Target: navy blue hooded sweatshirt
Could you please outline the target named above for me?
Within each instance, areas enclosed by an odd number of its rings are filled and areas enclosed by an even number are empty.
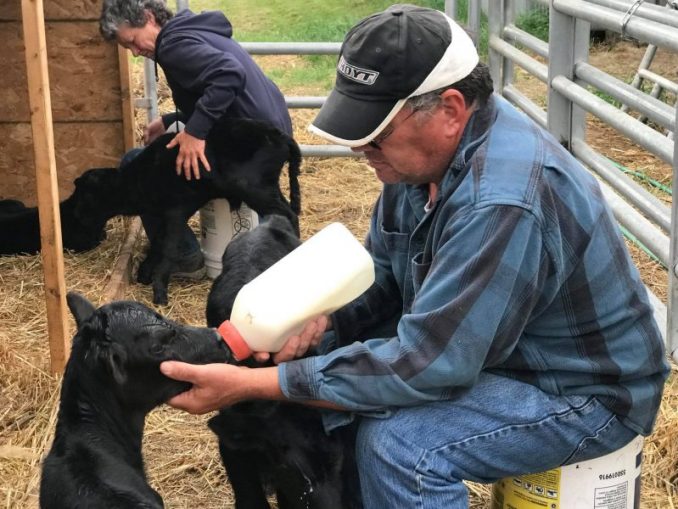
[[[156,41],[155,60],[163,69],[175,103],[188,133],[197,138],[204,139],[215,122],[222,117],[251,118],[268,122],[291,136],[292,132],[291,122],[283,95],[274,83],[267,78],[251,57],[232,37],[232,25],[221,11],[208,11],[196,15],[189,10],[183,10],[163,26]]]

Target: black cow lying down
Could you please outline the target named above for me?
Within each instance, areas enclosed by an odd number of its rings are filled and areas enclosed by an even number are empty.
[[[40,251],[41,245],[41,238],[38,211],[37,207],[26,207],[20,200],[5,199],[0,201],[0,255],[34,254]],[[83,197],[76,190],[71,196],[60,203],[60,211],[62,242],[64,248],[77,252],[85,251],[96,247],[105,237],[105,221],[97,221],[93,218],[82,218],[76,217],[75,212],[78,202]]]
[[[159,366],[162,361],[173,359],[198,364],[229,361],[231,357],[229,349],[213,329],[186,326],[175,323],[139,303],[122,301],[108,304],[97,309],[83,297],[69,292],[67,299],[69,307],[75,318],[78,330],[73,340],[72,350],[62,382],[60,406],[53,445],[43,464],[40,491],[40,507],[44,509],[103,508],[162,508],[164,503],[158,493],[147,484],[141,451],[145,416],[150,410],[190,387],[188,383],[171,380],[160,373]]]
[[[213,127],[206,141],[206,153],[212,172],[201,171],[201,179],[188,181],[182,176],[176,176],[175,165],[178,148],[169,150],[165,147],[175,134],[164,134],[144,149],[142,153],[121,169],[94,169],[86,172],[76,180],[76,188],[90,198],[75,212],[81,217],[93,217],[104,221],[116,215],[131,215],[152,214],[163,217],[163,225],[139,270],[137,278],[139,282],[153,285],[153,303],[167,304],[167,289],[172,265],[178,261],[178,242],[181,230],[191,216],[208,201],[217,198],[226,198],[235,209],[244,202],[261,216],[280,214],[289,218],[298,230],[297,215],[300,211],[300,192],[298,179],[301,156],[299,148],[293,139],[267,124],[254,120],[229,118]],[[279,178],[285,162],[289,162],[290,203],[280,191]]]
[[[358,476],[354,455],[354,429],[342,427],[328,435],[324,431],[319,410],[297,404],[266,401],[248,401],[223,409],[209,421],[209,426],[218,437],[221,456],[236,498],[236,509],[270,509],[266,496],[268,488],[275,491],[280,509],[350,509],[361,507]],[[286,218],[272,214],[252,230],[239,234],[227,246],[222,259],[222,274],[216,278],[209,294],[206,313],[209,326],[216,327],[230,317],[233,302],[240,288],[300,244],[297,232]]]

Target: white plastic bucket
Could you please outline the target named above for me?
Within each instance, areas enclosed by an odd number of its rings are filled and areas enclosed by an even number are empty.
[[[506,478],[494,483],[492,493],[492,509],[638,509],[640,498],[640,484],[643,437],[638,436],[624,447],[605,456],[539,473]]]
[[[222,271],[222,258],[224,250],[232,238],[244,231],[249,231],[258,225],[258,215],[243,203],[239,209],[232,209],[228,201],[224,199],[216,199],[209,202],[200,209],[201,244],[207,275],[214,280]]]

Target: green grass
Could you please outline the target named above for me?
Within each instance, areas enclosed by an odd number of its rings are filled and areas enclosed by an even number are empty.
[[[389,0],[211,0],[191,0],[190,7],[195,13],[204,10],[222,10],[234,26],[234,38],[241,42],[341,42],[347,32],[357,21],[394,3]],[[302,56],[294,59],[294,65],[290,65],[290,57],[281,57],[279,65],[271,57],[262,66],[268,75],[285,92],[300,90],[303,95],[322,95],[330,90],[334,82],[336,55],[324,56]],[[444,0],[413,1],[412,4],[444,10]]]
[[[241,41],[284,41],[307,42],[319,41],[330,42],[340,42],[349,28],[359,20],[371,14],[384,9],[394,2],[387,0],[269,0],[265,1],[239,0],[194,0],[189,4],[194,12],[210,9],[222,10],[233,24],[236,38]],[[444,0],[414,1],[415,5],[444,9]]]
[[[515,23],[517,27],[546,42],[548,42],[549,36],[549,15],[548,10],[536,8],[526,11],[518,16]]]

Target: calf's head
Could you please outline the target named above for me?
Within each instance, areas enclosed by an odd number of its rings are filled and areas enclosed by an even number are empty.
[[[167,360],[176,360],[197,364],[227,362],[232,359],[230,351],[214,329],[183,325],[170,320],[140,303],[129,301],[119,301],[104,305],[97,309],[84,297],[71,291],[66,299],[77,324],[77,331],[66,375],[72,374],[82,382],[97,379],[104,382],[95,384],[100,391],[104,387],[111,391],[119,402],[130,410],[146,412],[189,388],[190,384],[166,378],[159,370],[160,363]]]
[[[119,213],[120,204],[124,198],[119,191],[119,171],[115,168],[94,168],[86,171],[74,181],[74,191],[71,197],[74,204],[74,217],[82,224],[87,227],[95,228]]]

